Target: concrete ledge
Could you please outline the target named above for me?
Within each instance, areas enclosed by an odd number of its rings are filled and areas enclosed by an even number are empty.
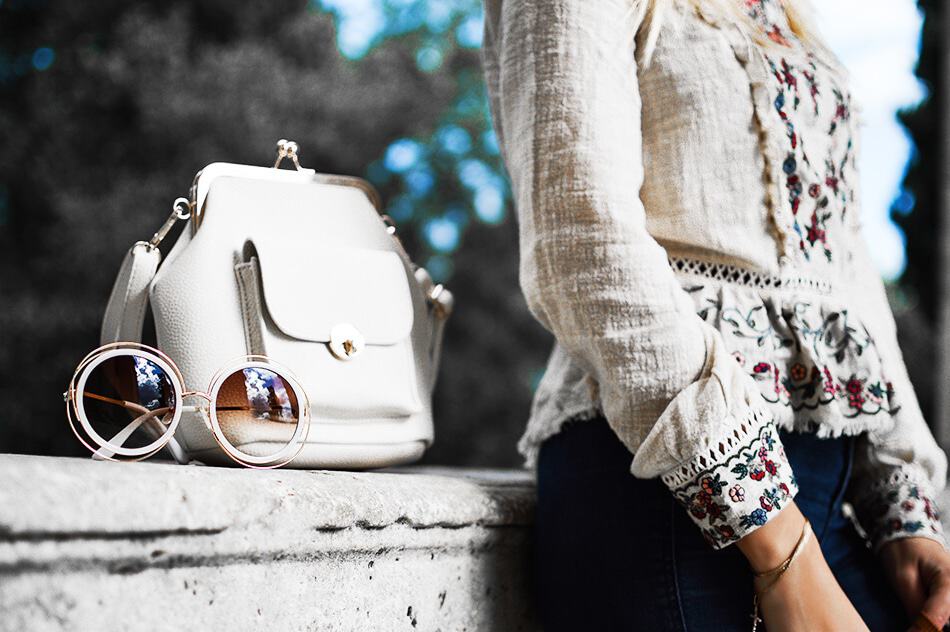
[[[538,631],[530,596],[529,557],[534,485],[528,472],[419,467],[368,473],[288,470],[257,471],[151,463],[121,464],[0,454],[0,631],[85,630],[220,630]],[[942,507],[950,507],[950,488],[941,496]]]
[[[255,471],[152,463],[119,464],[0,454],[0,629],[5,630],[482,630],[534,630],[528,578],[529,528],[533,507],[533,486],[528,473],[428,468],[400,468],[385,472]]]

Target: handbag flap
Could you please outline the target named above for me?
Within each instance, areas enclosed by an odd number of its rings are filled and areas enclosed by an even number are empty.
[[[367,344],[387,345],[399,342],[410,335],[414,316],[413,303],[406,270],[401,257],[395,251],[367,248],[329,248],[286,244],[270,244],[265,241],[254,240],[260,264],[264,303],[273,322],[282,332],[291,337],[314,342],[329,342],[331,329],[338,324],[345,323],[353,326],[362,334]]]

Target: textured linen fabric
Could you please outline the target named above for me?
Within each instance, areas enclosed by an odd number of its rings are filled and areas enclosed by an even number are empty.
[[[520,234],[520,282],[530,311],[556,338],[519,448],[532,466],[541,442],[556,433],[565,419],[604,416],[632,455],[631,472],[638,477],[659,477],[686,508],[712,546],[721,548],[768,522],[798,489],[776,429],[811,431],[821,436],[860,435],[852,500],[876,547],[892,538],[920,535],[943,541],[933,497],[944,486],[946,459],[927,428],[906,372],[885,290],[861,236],[855,167],[857,121],[843,68],[825,47],[796,41],[776,0],[738,0],[754,19],[750,24],[689,8],[663,26],[648,64],[638,54],[639,15],[633,0],[486,0],[482,59],[494,124],[514,194]]]

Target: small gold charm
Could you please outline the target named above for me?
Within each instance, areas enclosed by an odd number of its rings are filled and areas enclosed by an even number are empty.
[[[752,632],[756,632],[758,628],[758,624],[763,621],[759,616],[759,612],[758,595],[755,595],[754,600],[754,611],[751,616],[753,620],[752,628]]]

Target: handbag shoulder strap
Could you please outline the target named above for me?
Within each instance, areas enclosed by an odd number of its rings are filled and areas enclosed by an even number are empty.
[[[145,314],[148,304],[149,290],[161,260],[161,254],[158,248],[150,242],[139,241],[135,243],[127,253],[120,268],[106,307],[100,334],[100,343],[104,345],[119,342],[141,342]],[[192,461],[175,437],[170,437],[165,446],[174,460],[181,464],[188,464]],[[115,438],[121,443],[142,423],[138,420],[133,422]],[[94,453],[93,458],[99,460],[112,456],[104,448]]]
[[[148,300],[149,290],[161,260],[159,245],[178,221],[188,220],[191,216],[192,206],[187,198],[177,198],[173,203],[171,213],[148,242],[142,241],[136,242],[128,252],[121,266],[108,301],[100,333],[100,343],[104,345],[116,342],[140,342]]]
[[[149,289],[162,257],[159,249],[147,242],[140,241],[133,245],[126,255],[121,266],[108,301],[103,320],[100,335],[101,345],[117,342],[140,342],[148,301]]]

